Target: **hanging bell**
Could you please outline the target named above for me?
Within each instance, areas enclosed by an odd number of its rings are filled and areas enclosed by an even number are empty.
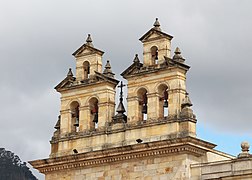
[[[78,127],[79,125],[79,120],[76,116],[74,126]]]
[[[164,108],[168,108],[168,101],[166,100],[164,100],[163,108],[164,106]]]
[[[158,60],[158,51],[156,51],[155,54],[155,60]]]
[[[143,114],[147,114],[147,105],[145,104],[143,104],[142,112]]]
[[[98,123],[98,113],[94,113],[94,117],[93,121],[94,123]]]

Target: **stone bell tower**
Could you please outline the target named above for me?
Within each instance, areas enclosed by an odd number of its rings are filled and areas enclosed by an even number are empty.
[[[179,119],[182,108],[181,103],[186,97],[186,74],[190,67],[184,63],[185,59],[181,55],[179,48],[176,48],[174,56],[171,58],[170,52],[171,50],[171,41],[173,37],[170,35],[165,33],[161,30],[159,22],[157,18],[153,27],[140,38],[140,40],[143,44],[143,63],[141,63],[137,54],[135,57],[132,65],[121,74],[128,82],[128,95],[127,99],[128,105],[128,122],[135,122],[145,120],[158,120],[166,118],[170,118]],[[194,128],[189,130],[191,134],[195,134]]]
[[[51,140],[51,153],[49,158],[30,162],[36,169],[45,174],[46,180],[81,180],[86,179],[92,180],[164,179],[181,180],[200,179],[200,170],[191,168],[191,164],[210,162],[217,159],[226,160],[232,158],[227,154],[214,150],[215,145],[197,138],[196,133],[196,117],[193,113],[192,104],[186,89],[186,74],[190,67],[186,65],[179,48],[176,48],[173,56],[171,56],[171,44],[172,36],[162,31],[158,19],[155,20],[154,26],[139,39],[143,45],[143,61],[136,55],[131,65],[120,74],[127,80],[128,93],[127,98],[127,114],[125,114],[123,89],[125,85],[121,82],[119,86],[120,90],[119,103],[115,113],[115,88],[119,82],[114,78],[109,61],[105,64],[105,69],[102,73],[102,58],[103,52],[93,46],[91,38],[89,34],[86,43],[73,53],[76,60],[76,78],[70,69],[65,79],[54,88],[61,93],[61,106],[60,115],[55,127],[56,130]]]
[[[170,59],[171,51],[171,41],[173,37],[170,35],[163,32],[162,31],[160,27],[160,24],[157,17],[156,20],[153,25],[154,27],[152,28],[139,39],[143,44],[143,66],[151,66],[156,64],[160,64],[164,62],[165,61],[164,57],[169,57]]]
[[[90,34],[89,33],[86,42],[72,54],[76,60],[76,77],[74,77],[70,68],[66,78],[55,87],[56,90],[61,93],[61,108],[58,121],[55,127],[56,131],[51,141],[52,150],[51,151],[51,157],[56,157],[62,155],[73,154],[73,149],[77,149],[81,152],[88,148],[88,143],[83,146],[83,133],[93,132],[98,129],[105,129],[105,124],[111,120],[115,112],[115,88],[118,82],[114,77],[108,60],[105,66],[105,69],[102,73],[102,56],[104,52],[94,47]]]

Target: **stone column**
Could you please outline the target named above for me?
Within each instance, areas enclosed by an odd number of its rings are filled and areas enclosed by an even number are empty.
[[[61,118],[60,125],[60,129],[61,135],[63,134],[70,133],[71,131],[71,114],[69,109],[65,110],[61,110],[60,112]]]
[[[157,119],[159,115],[159,97],[158,93],[147,93],[148,103],[147,102],[148,107],[147,114],[147,119]]]
[[[136,122],[137,121],[142,120],[142,113],[140,109],[139,100],[137,96],[131,96],[133,97],[128,97],[127,100],[127,107],[128,107],[127,111],[128,123],[132,122]]]
[[[112,112],[108,112],[111,110],[108,107],[108,103],[106,102],[100,102],[102,103],[98,103],[99,110],[98,111],[98,128],[106,126],[105,125],[106,121],[108,121],[110,115],[108,115]]]
[[[81,106],[80,109],[79,114],[80,112],[79,121],[79,131],[85,131],[89,129],[88,117],[90,113],[89,106]]]

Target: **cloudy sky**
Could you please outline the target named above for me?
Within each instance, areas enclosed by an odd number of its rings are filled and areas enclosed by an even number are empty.
[[[252,120],[251,116],[252,100],[252,84],[251,79],[252,71],[252,0],[207,0],[203,1],[199,0],[184,1],[180,0],[129,0],[125,1],[111,0],[102,1],[94,0],[77,0],[73,1],[59,0],[0,0],[0,74],[1,78],[0,93],[1,109],[0,146],[16,153],[24,161],[48,157],[50,150],[49,141],[52,135],[59,111],[60,97],[54,88],[65,76],[69,67],[75,68],[75,60],[71,54],[85,42],[87,34],[91,33],[94,45],[105,52],[103,62],[109,59],[118,79],[122,78],[118,75],[130,65],[136,53],[142,56],[142,44],[138,39],[151,28],[156,17],[158,17],[163,31],[173,35],[172,48],[180,47],[182,54],[186,59],[186,63],[192,67],[187,76],[187,88],[193,103],[193,108],[198,120],[198,136],[203,139],[218,144],[217,149],[236,155],[240,152],[240,142],[246,140],[252,143]],[[44,177],[35,172],[40,179]]]

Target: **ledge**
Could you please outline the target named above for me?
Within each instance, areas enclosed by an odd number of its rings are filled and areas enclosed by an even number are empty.
[[[174,117],[164,117],[166,118],[155,120],[157,119],[150,119],[145,121],[141,121],[124,123],[122,127],[121,125],[121,128],[113,128],[113,124],[114,125],[112,122],[108,122],[106,125],[106,126],[93,130],[76,132],[72,133],[68,133],[64,135],[61,135],[61,137],[52,137],[51,141],[49,142],[52,144],[59,142],[88,137],[94,136],[105,135],[114,133],[123,132],[128,130],[139,129],[147,127],[149,127],[163,124],[178,123],[187,122],[189,121],[195,123],[197,122],[197,120],[192,118],[183,118],[185,119]]]
[[[117,162],[131,160],[140,158],[156,156],[171,155],[175,153],[183,154],[184,153],[188,154],[192,154],[198,157],[204,155],[208,150],[213,149],[216,145],[196,138],[188,137],[183,138],[176,138],[167,140],[145,143],[138,144],[118,147],[109,149],[72,155],[64,156],[55,158],[41,159],[43,160],[28,161],[32,166],[37,169],[42,173],[61,170],[83,167],[101,166],[101,165],[113,162]]]

